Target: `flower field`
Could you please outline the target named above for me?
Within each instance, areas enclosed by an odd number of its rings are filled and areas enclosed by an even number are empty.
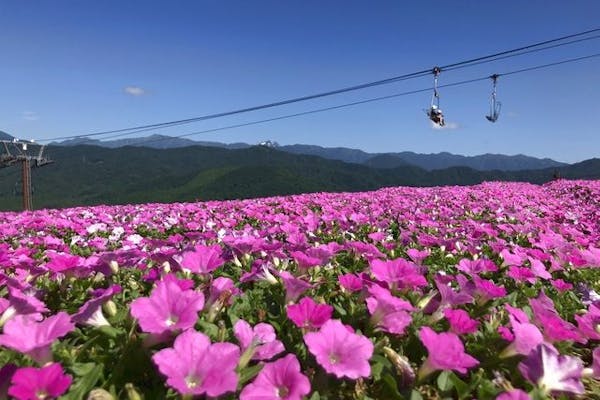
[[[0,214],[0,399],[175,399],[208,398],[231,399],[487,399],[600,398],[600,181],[558,181],[542,186],[518,183],[487,183],[470,187],[416,188],[389,188],[367,193],[324,193],[239,201],[90,207]]]

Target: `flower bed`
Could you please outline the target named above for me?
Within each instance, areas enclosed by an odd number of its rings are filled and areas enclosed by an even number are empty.
[[[517,183],[488,183],[471,187],[417,188],[388,188],[369,193],[313,194],[242,201],[90,207],[0,214],[0,398],[35,399],[41,398],[148,399],[205,397],[227,399],[409,399],[432,398],[524,399],[580,395],[586,398],[600,398],[600,294],[600,181],[558,181],[542,186]]]

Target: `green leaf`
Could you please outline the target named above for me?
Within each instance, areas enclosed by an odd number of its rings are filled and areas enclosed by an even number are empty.
[[[451,390],[454,386],[453,383],[450,378],[451,371],[442,371],[439,375],[437,379],[437,386],[442,392],[446,392]]]
[[[384,374],[386,375],[383,375],[382,379],[385,385],[388,390],[387,394],[394,396],[392,397],[387,397],[390,399],[402,400],[404,398],[401,394],[398,389],[397,383],[393,376],[389,374]]]
[[[263,365],[259,364],[255,364],[257,365],[247,367],[243,369],[240,373],[240,377],[239,381],[240,385],[242,385],[254,378],[262,369]]]
[[[310,400],[319,400],[321,399],[320,395],[318,391],[317,391],[313,392],[313,393],[309,399]]]
[[[85,374],[73,384],[67,394],[59,398],[63,400],[77,400],[84,399],[86,394],[93,389],[100,378],[102,377],[103,369],[102,365],[93,365],[86,374]],[[79,373],[89,368],[89,364],[81,364],[79,368]],[[73,370],[77,375],[78,373]]]
[[[423,398],[419,391],[413,389],[411,392],[409,400],[423,400]]]
[[[459,399],[463,399],[469,396],[471,389],[468,384],[463,381],[457,376],[454,373],[450,372],[449,377],[449,379],[456,390],[457,393],[459,397]]]

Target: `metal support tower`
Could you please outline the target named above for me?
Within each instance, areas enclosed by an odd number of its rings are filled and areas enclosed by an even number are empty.
[[[14,138],[12,141],[4,140],[0,141],[1,147],[3,151],[0,155],[0,168],[8,167],[21,162],[22,172],[22,202],[24,210],[32,210],[32,194],[31,167],[39,167],[54,162],[43,155],[46,146],[38,144],[32,141],[22,141]]]

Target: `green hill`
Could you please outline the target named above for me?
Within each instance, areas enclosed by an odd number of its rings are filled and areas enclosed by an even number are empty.
[[[194,146],[175,149],[156,149],[141,147],[124,147],[112,149],[93,146],[78,145],[69,147],[49,146],[46,153],[56,163],[33,170],[34,208],[63,207],[78,205],[187,201],[197,200],[247,198],[321,191],[361,191],[400,185],[418,186],[475,184],[488,180],[516,180],[542,183],[552,179],[555,168],[527,171],[479,171],[466,167],[455,167],[430,171],[409,165],[392,168],[372,168],[365,165],[325,159],[315,156],[293,154],[261,146],[231,150],[222,148]],[[0,210],[20,210],[19,186],[20,169],[16,167],[0,169]],[[557,169],[563,178],[600,179],[600,158]]]

